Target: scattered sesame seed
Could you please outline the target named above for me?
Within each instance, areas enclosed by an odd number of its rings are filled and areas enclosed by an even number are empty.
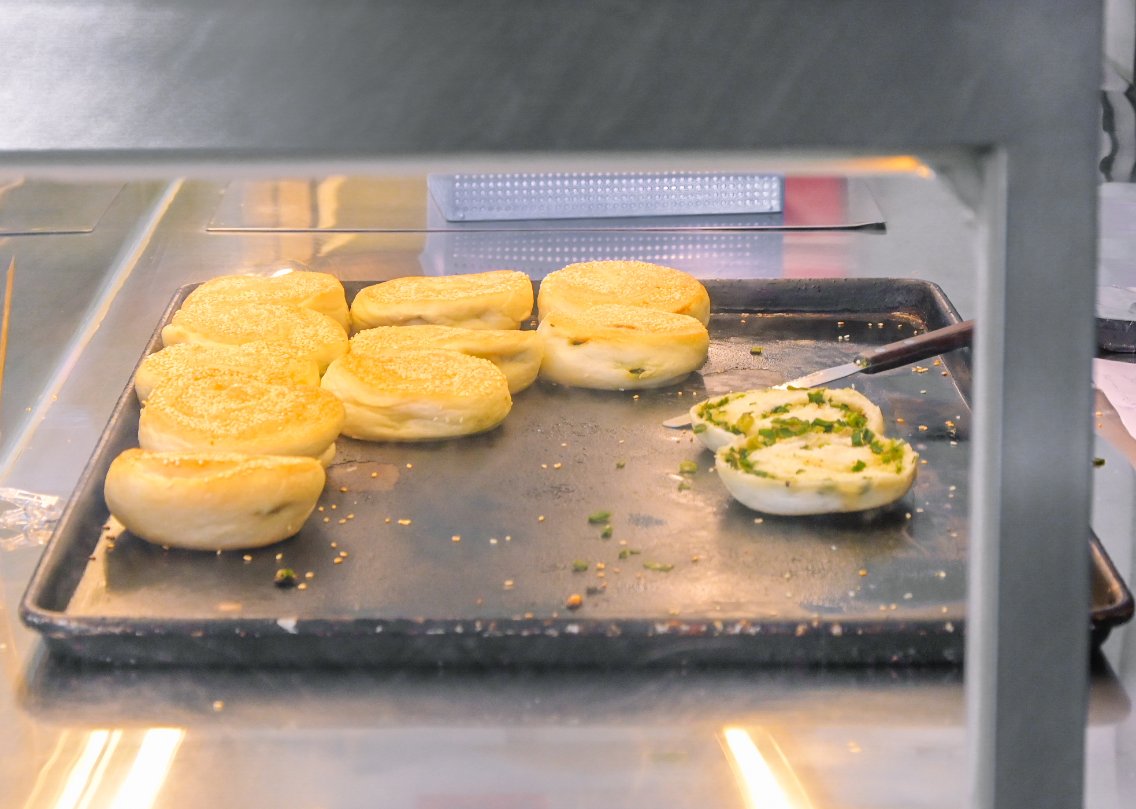
[[[371,479],[372,478],[377,478],[378,476],[378,472],[373,470],[370,474]]]
[[[342,486],[338,488],[340,492],[345,493],[349,490],[347,486]]]
[[[305,578],[308,579],[313,579],[315,575],[314,571],[307,571],[305,574]]]
[[[459,543],[461,540],[461,536],[456,534],[451,537],[451,541],[455,543]]]
[[[245,554],[242,558],[247,563],[253,561],[253,557],[249,554]]]
[[[341,525],[346,524],[347,521],[346,518],[341,518],[336,522]]]
[[[868,570],[864,568],[860,568],[857,574],[861,577],[866,577],[868,574]]]
[[[514,580],[510,579],[506,579],[503,583],[503,588],[506,590],[512,589],[514,586]]]
[[[412,520],[408,518],[402,518],[398,520],[398,524],[403,526],[407,526],[412,524]]]
[[[308,589],[308,584],[305,582],[300,582],[296,587],[297,590],[303,591],[307,589]]]
[[[342,564],[344,560],[342,557],[336,557],[333,559],[333,563],[339,565],[337,564]]]
[[[553,469],[554,469],[558,470],[562,468],[562,463],[553,463]]]
[[[215,712],[219,712],[223,710],[225,704],[223,700],[215,700],[212,704],[212,708]]]

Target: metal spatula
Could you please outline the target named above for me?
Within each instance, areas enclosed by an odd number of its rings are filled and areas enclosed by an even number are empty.
[[[898,367],[969,345],[973,338],[975,320],[969,320],[881,346],[867,349],[848,362],[837,366],[819,370],[774,386],[775,389],[808,388],[822,386],[857,373],[872,374]],[[663,426],[677,429],[689,427],[691,423],[690,415],[686,413],[664,421]]]

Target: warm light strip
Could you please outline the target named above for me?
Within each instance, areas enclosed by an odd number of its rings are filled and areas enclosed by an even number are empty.
[[[61,800],[57,802],[56,809],[87,809],[98,790],[123,735],[122,730],[101,731],[92,731],[86,747],[90,749],[94,747],[94,743],[99,743],[97,759],[94,768],[85,774],[74,767],[68,777],[66,792],[70,790],[73,784],[79,788],[72,803],[65,803]]]
[[[185,736],[185,730],[176,728],[152,728],[145,732],[132,765],[113,800],[108,806],[112,809],[149,809],[153,804],[168,775],[174,758]]]
[[[87,733],[87,740],[79,757],[71,767],[63,789],[56,802],[56,809],[71,809],[77,805],[84,791],[90,783],[93,770],[104,750],[110,735],[107,730],[98,730]]]
[[[726,728],[723,732],[726,745],[744,787],[744,798],[747,809],[793,809],[793,805],[786,792],[778,782],[772,770],[747,731],[741,728]]]

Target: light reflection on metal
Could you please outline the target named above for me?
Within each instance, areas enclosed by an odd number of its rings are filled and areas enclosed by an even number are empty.
[[[61,736],[49,761],[40,773],[34,788],[23,806],[27,809],[151,809],[166,779],[177,752],[187,732],[182,728],[151,728],[143,731],[125,731],[121,729],[96,729],[77,735],[67,731]]]
[[[55,809],[78,809],[89,805],[93,794],[101,781],[113,754],[122,737],[122,731],[95,730],[87,734],[87,739],[79,756],[69,772],[62,791],[55,804]]]
[[[175,756],[186,734],[185,729],[173,728],[152,728],[145,731],[134,761],[109,807],[113,809],[148,809],[153,806],[158,793],[164,784]]]
[[[740,727],[725,727],[722,732],[723,739],[731,764],[741,783],[745,805],[749,809],[811,809],[812,805],[789,764],[772,738],[768,733],[758,730],[752,732]],[[761,743],[760,749],[752,734],[758,734]]]

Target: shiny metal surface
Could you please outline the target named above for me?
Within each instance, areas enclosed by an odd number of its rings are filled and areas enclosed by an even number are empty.
[[[735,669],[597,673],[234,669],[123,669],[69,664],[47,656],[39,639],[19,624],[15,609],[41,549],[27,546],[0,552],[0,716],[7,730],[0,738],[0,806],[55,807],[77,798],[108,807],[124,788],[163,807],[263,805],[285,791],[296,805],[361,806],[443,806],[744,806],[759,780],[754,748],[791,792],[815,807],[955,807],[964,803],[965,707],[958,669]],[[42,407],[42,419],[6,463],[5,484],[48,492],[68,492],[153,329],[153,319],[180,285],[285,255],[357,280],[424,272],[425,234],[215,234],[206,230],[225,183],[182,183],[105,310],[95,314],[104,327],[91,330],[57,389],[43,390],[43,376],[5,386],[6,405]],[[969,212],[943,183],[911,174],[868,180],[889,221],[889,231],[784,234],[780,252],[750,268],[756,277],[911,277],[939,282],[965,317],[975,312],[972,248],[978,230]],[[1086,806],[1117,809],[1136,798],[1136,723],[1129,704],[1136,689],[1136,656],[1129,626],[1111,636],[1093,673],[1087,741]],[[1093,473],[1097,504],[1092,522],[1128,581],[1132,581],[1135,479],[1124,452],[1102,442],[1096,450],[1107,462]],[[55,266],[41,237],[13,239],[21,265],[57,290],[70,262],[91,254],[81,241]],[[57,362],[27,326],[18,332],[11,351],[49,365]],[[716,250],[729,255],[730,244],[707,238],[693,268],[709,275]],[[1114,414],[1101,410],[1101,430],[1136,457]],[[130,241],[134,223],[83,238]],[[139,780],[139,758],[165,779]],[[100,258],[105,273],[117,264],[115,250]],[[162,198],[162,186],[148,189],[150,206]],[[90,323],[78,318],[71,330],[87,335]],[[54,295],[64,305],[87,292]]]

